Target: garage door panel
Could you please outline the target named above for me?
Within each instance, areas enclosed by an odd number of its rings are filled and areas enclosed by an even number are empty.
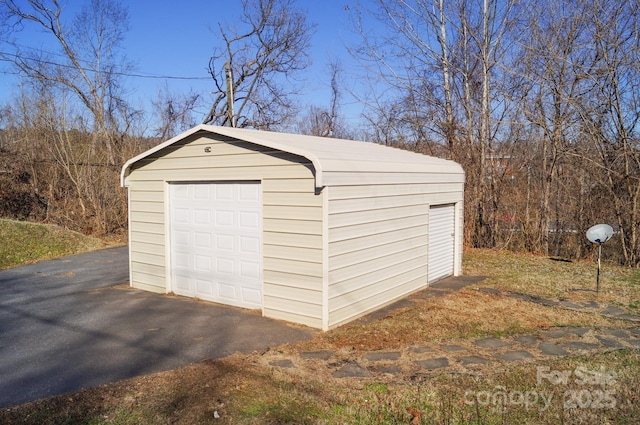
[[[197,255],[195,257],[195,265],[194,267],[196,271],[206,272],[210,272],[212,271],[211,262],[211,256]]]
[[[194,209],[193,214],[193,223],[196,225],[208,226],[212,223],[211,218],[211,212],[210,210],[200,209]]]
[[[239,193],[239,201],[251,201],[255,202],[259,201],[260,197],[260,189],[258,185],[245,185],[240,188]]]
[[[207,232],[196,232],[194,236],[195,236],[194,245],[200,248],[212,248],[212,237],[211,233]]]
[[[189,245],[190,243],[190,233],[187,231],[180,230],[176,230],[173,232],[172,243],[180,245]]]
[[[241,253],[248,255],[259,255],[260,249],[260,239],[256,237],[244,236],[241,235],[239,238],[239,245]]]
[[[174,252],[173,257],[174,268],[189,268],[190,266],[190,258],[188,254],[178,252]]]
[[[238,298],[236,293],[236,289],[237,289],[235,284],[230,284],[222,282],[218,284],[220,300],[225,301],[235,302]]]
[[[258,211],[239,211],[239,229],[246,229],[254,231],[260,227],[260,215]]]
[[[235,262],[233,258],[226,258],[217,256],[216,260],[216,266],[215,273],[228,276],[233,276],[234,272],[234,264]]]
[[[260,274],[260,266],[257,262],[241,261],[240,263],[239,274],[241,278],[255,279],[259,278]]]
[[[234,189],[232,185],[228,183],[220,183],[215,186],[215,199],[219,201],[230,200],[230,201],[234,199]]]
[[[262,292],[254,289],[248,288],[242,288],[242,297],[243,303],[249,305],[253,305],[257,306],[262,305]]]
[[[234,221],[235,212],[231,210],[215,210],[215,226],[223,228],[232,229],[234,226]]]
[[[188,224],[190,221],[190,213],[188,209],[180,208],[173,208],[171,212],[172,216],[173,222],[177,224]]]
[[[219,250],[232,251],[233,251],[234,247],[234,239],[233,235],[224,235],[216,234],[215,237],[216,241],[215,248]]]
[[[189,190],[188,186],[184,185],[180,185],[172,188],[172,193],[171,195],[173,199],[178,200],[185,200],[189,198]]]
[[[174,293],[250,308],[262,308],[262,266],[261,239],[262,229],[260,184],[256,182],[212,183],[170,184],[171,261]]]
[[[211,192],[210,194],[211,189],[209,185],[201,184],[193,186],[193,199],[196,200],[203,200],[207,201],[207,200],[211,199]]]
[[[187,296],[193,296],[193,290],[191,281],[192,279],[187,275],[180,273],[176,273],[174,277],[174,283],[175,287],[174,289],[175,291]]]
[[[213,297],[215,296],[214,291],[214,287],[213,283],[209,280],[204,280],[196,279],[196,290],[197,294],[200,294],[205,295],[209,297]]]

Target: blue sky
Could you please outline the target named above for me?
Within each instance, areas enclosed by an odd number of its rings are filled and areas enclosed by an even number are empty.
[[[143,75],[158,75],[174,77],[199,77],[203,79],[155,78],[132,77],[127,81],[131,92],[130,101],[135,105],[144,105],[155,98],[159,89],[167,87],[173,93],[196,92],[206,99],[213,86],[207,74],[207,67],[216,39],[218,22],[232,22],[241,15],[240,0],[185,0],[181,1],[155,0],[126,1],[122,2],[129,8],[130,31],[126,33],[124,45],[127,57],[136,65],[136,72]],[[316,24],[310,52],[313,63],[304,76],[306,82],[304,104],[328,105],[330,96],[329,86],[328,63],[332,60],[340,60],[347,71],[351,64],[344,44],[354,43],[356,37],[350,27],[350,9],[355,0],[298,0],[298,6],[308,11],[308,22]],[[4,102],[13,94],[17,94],[18,77],[0,72],[0,103]],[[40,42],[38,33],[24,31],[18,40],[22,44],[57,51],[57,46]],[[67,6],[76,7],[79,0],[68,0]],[[0,70],[6,70],[6,64],[1,64]]]

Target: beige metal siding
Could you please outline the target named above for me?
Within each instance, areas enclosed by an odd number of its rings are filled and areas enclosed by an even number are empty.
[[[166,293],[168,283],[166,233],[168,225],[165,221],[166,182],[189,181],[261,180],[263,193],[263,315],[321,328],[322,272],[322,195],[315,194],[313,169],[308,161],[300,157],[220,136],[197,133],[133,164],[127,180],[130,196],[131,277],[133,287]]]
[[[170,290],[167,208],[167,188],[169,182],[260,181],[262,190],[263,315],[325,329],[333,328],[363,315],[424,287],[427,283],[428,253],[428,212],[431,205],[454,204],[456,233],[454,274],[461,274],[463,212],[462,207],[464,174],[460,166],[453,162],[368,143],[286,134],[206,126],[199,126],[128,161],[122,168],[121,183],[129,188],[131,280],[134,287],[159,292]]]
[[[461,202],[463,188],[460,182],[438,182],[430,184],[343,186],[328,188],[328,233],[329,243],[328,274],[328,328],[333,328],[395,301],[408,294],[423,288],[427,285],[428,244],[428,213],[430,204],[453,203]]]

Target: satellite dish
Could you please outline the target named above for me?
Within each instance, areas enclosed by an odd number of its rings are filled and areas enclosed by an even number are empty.
[[[613,230],[611,226],[607,224],[597,224],[588,229],[586,233],[586,236],[590,242],[594,243],[598,243],[598,260],[597,283],[596,291],[599,292],[600,282],[601,255],[602,245],[611,238],[613,234]]]
[[[613,230],[611,226],[607,224],[597,224],[588,229],[586,233],[586,236],[590,242],[594,243],[603,244],[611,238],[613,234]]]

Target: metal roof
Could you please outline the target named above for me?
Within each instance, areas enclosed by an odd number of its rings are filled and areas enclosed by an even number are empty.
[[[307,158],[314,166],[316,187],[361,184],[383,184],[447,182],[464,182],[464,172],[461,166],[455,162],[373,143],[349,140],[225,127],[212,126],[203,124],[195,127],[129,160],[124,164],[121,174],[121,184],[126,187],[126,179],[133,164],[185,138],[200,132],[217,134]]]

